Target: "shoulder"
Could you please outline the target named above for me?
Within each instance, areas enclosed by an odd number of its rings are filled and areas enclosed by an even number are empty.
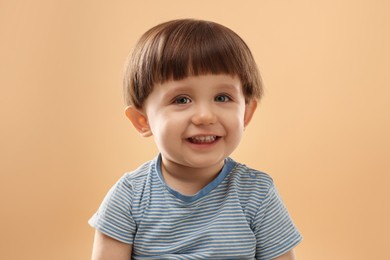
[[[249,219],[253,219],[259,210],[261,208],[266,204],[270,195],[274,190],[274,182],[272,178],[269,174],[263,172],[252,168],[246,165],[241,163],[235,162],[232,159],[228,159],[233,161],[235,165],[231,171],[227,179],[228,184],[230,188],[230,193],[237,197],[240,203],[242,208],[246,215]]]
[[[131,206],[134,199],[138,194],[142,194],[143,189],[144,189],[150,175],[153,170],[154,161],[148,161],[133,171],[127,172],[113,185],[107,194],[102,204],[110,205],[108,204],[120,204],[124,205]]]
[[[271,176],[264,172],[257,170],[239,162],[235,162],[235,166],[231,172],[230,176],[231,182],[237,183],[238,187],[241,189],[256,191],[263,193],[267,193],[270,188],[274,186],[274,182]]]
[[[147,178],[149,174],[153,171],[155,162],[153,160],[145,163],[140,166],[136,169],[132,171],[127,172],[120,178],[118,182],[119,184],[135,188],[138,185],[144,182]]]
[[[156,161],[152,160],[143,164],[136,169],[132,171],[126,172],[123,175],[116,183],[113,188],[118,191],[126,191],[124,190],[130,191],[133,193],[143,189],[145,185],[150,177],[151,172],[153,172],[155,167],[155,162]]]

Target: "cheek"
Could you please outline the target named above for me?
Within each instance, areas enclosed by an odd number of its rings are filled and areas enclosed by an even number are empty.
[[[245,111],[243,110],[237,110],[230,113],[222,113],[223,117],[223,120],[228,127],[233,128],[233,127],[238,131],[244,128],[244,117]]]
[[[179,122],[181,122],[177,116],[161,114],[160,112],[159,116],[152,117],[151,121],[151,128],[153,133],[157,139],[164,139],[159,141],[162,141],[169,142],[169,138],[176,136],[178,136],[179,132],[180,132],[182,123]]]

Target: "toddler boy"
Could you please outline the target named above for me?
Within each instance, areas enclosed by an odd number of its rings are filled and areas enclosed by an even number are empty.
[[[108,193],[98,211],[88,222],[96,229],[93,253],[93,259],[239,259],[294,259],[293,248],[301,241],[301,237],[293,223],[270,177],[266,174],[250,168],[233,160],[229,156],[239,144],[245,128],[249,123],[262,93],[261,79],[256,64],[248,47],[238,35],[226,27],[212,22],[189,19],[168,21],[152,28],[141,37],[128,61],[124,82],[125,99],[127,104],[126,115],[143,137],[153,136],[159,152],[155,159],[145,163],[133,172],[125,174]]]

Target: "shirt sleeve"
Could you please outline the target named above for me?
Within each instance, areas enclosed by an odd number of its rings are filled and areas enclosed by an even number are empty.
[[[295,247],[302,239],[300,234],[293,222],[274,184],[272,183],[265,198],[260,207],[253,222],[253,229],[257,240],[256,253],[256,259],[266,260],[273,259],[287,252]]]
[[[88,222],[91,226],[110,237],[127,244],[132,244],[136,228],[136,224],[132,216],[132,187],[130,183],[126,183],[124,179],[122,178],[110,189],[96,213],[92,217]]]

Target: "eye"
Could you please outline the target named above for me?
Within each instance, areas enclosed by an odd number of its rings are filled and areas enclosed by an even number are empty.
[[[231,99],[228,95],[224,94],[220,94],[222,95],[218,95],[215,97],[215,101],[218,102],[227,102],[231,100]]]
[[[176,98],[173,101],[174,104],[186,104],[191,102],[191,101],[188,97],[182,96],[180,96]]]

